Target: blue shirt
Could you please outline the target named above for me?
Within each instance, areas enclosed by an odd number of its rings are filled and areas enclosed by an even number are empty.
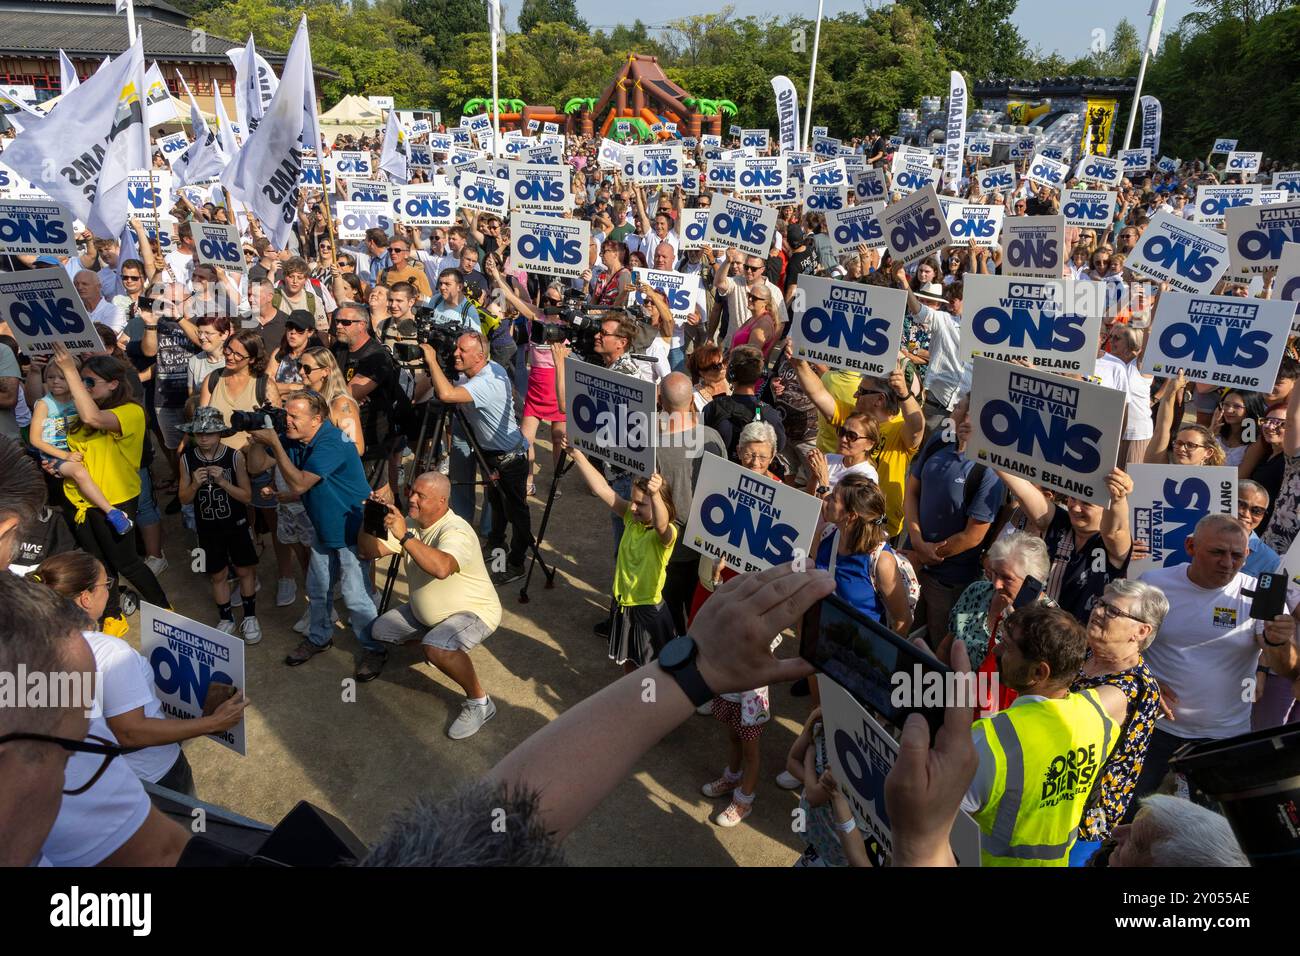
[[[959,454],[954,444],[944,443],[941,435],[935,435],[914,459],[909,473],[921,482],[918,518],[925,542],[940,542],[966,529],[968,519],[991,523],[997,515],[1005,494],[1005,487],[992,468],[984,467],[979,487],[972,497],[969,512],[964,509],[967,481],[976,464]],[[968,583],[978,577],[982,553],[979,543],[960,554],[947,555],[940,564],[927,566],[925,570],[942,584],[949,586]]]
[[[1276,551],[1262,541],[1256,533],[1252,531],[1249,540],[1250,553],[1241,569],[1242,573],[1258,578],[1260,574],[1272,572],[1278,570],[1281,564],[1281,559]]]
[[[466,408],[466,416],[485,452],[508,452],[524,447],[524,439],[515,421],[512,386],[508,374],[498,363],[489,361],[477,375],[459,382],[472,396],[472,407]]]
[[[864,614],[888,627],[888,623],[884,619],[884,610],[882,602],[874,586],[871,555],[866,553],[847,555],[834,553],[836,594]],[[816,567],[827,571],[830,567],[833,549],[838,547],[839,532],[826,536],[818,546],[816,554]]]
[[[324,547],[332,549],[354,546],[362,523],[363,505],[371,491],[355,444],[346,440],[341,430],[326,420],[310,442],[285,440],[286,454],[298,469],[320,476],[320,481],[303,495],[302,501],[317,537]]]

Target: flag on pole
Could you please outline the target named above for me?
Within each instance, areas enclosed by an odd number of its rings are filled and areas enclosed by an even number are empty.
[[[144,62],[142,42],[139,36],[128,51],[63,98],[51,114],[16,138],[4,153],[4,163],[64,205],[99,238],[119,237],[127,218],[127,177],[131,171],[151,166],[148,131],[144,118]]]
[[[1157,55],[1161,34],[1163,17],[1165,10],[1166,0],[1152,0],[1149,13],[1152,19],[1147,45],[1148,52],[1153,56]]]
[[[797,94],[792,82],[787,76],[779,75],[770,79],[776,103],[780,146],[782,152],[798,151],[800,143],[800,123]]]
[[[1144,94],[1140,99],[1140,109],[1143,123],[1140,143],[1141,147],[1151,150],[1152,161],[1159,157],[1162,121],[1162,105],[1156,97]]]
[[[321,155],[322,144],[319,123],[317,99],[314,81],[314,65],[309,44],[304,45],[303,85],[303,100],[302,104],[303,120],[300,140],[302,147],[313,151],[317,156]],[[303,28],[304,38],[306,35],[306,28],[304,20]]]
[[[963,75],[957,71],[951,71],[949,101],[947,117],[943,171],[943,182],[946,187],[955,190],[961,175],[965,149],[966,117],[968,102],[967,86]]]
[[[268,62],[256,52],[254,37],[250,34],[245,47],[228,49],[227,54],[236,69],[235,100],[237,119],[246,136],[252,133],[268,108],[277,90],[278,81]]]
[[[501,24],[501,12],[499,0],[487,0],[489,27],[493,45],[499,50],[504,50],[504,31]]]
[[[59,49],[61,90],[62,94],[66,94],[77,88],[81,84],[77,72],[70,59],[64,51]]]
[[[396,110],[389,109],[380,161],[380,169],[388,175],[390,182],[406,185],[409,181],[407,137],[398,120]]]
[[[307,117],[305,94],[310,87],[311,62],[306,17],[301,20],[286,59],[278,87],[263,122],[250,132],[243,147],[226,168],[221,178],[233,197],[247,204],[249,212],[260,220],[266,234],[277,249],[283,249],[298,215],[299,185],[302,167],[301,139],[304,135]]]
[[[167,88],[158,64],[154,61],[145,74],[146,93],[145,98],[145,119],[149,128],[169,122],[173,122],[179,118],[179,114]]]
[[[233,159],[240,147],[233,128],[226,112],[218,84],[213,84],[214,98],[214,109],[220,145],[228,160]]]
[[[172,168],[178,187],[218,177],[230,160],[220,147],[215,131],[209,128],[187,83],[178,71],[178,76],[191,105],[192,143],[173,164]]]

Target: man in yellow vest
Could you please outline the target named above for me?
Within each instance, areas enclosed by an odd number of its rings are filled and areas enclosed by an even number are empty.
[[[982,866],[1067,866],[1083,810],[1120,735],[1126,711],[1126,699],[1118,688],[1108,686],[1071,694],[1069,686],[1083,664],[1087,648],[1086,629],[1069,613],[1056,607],[1030,606],[1017,611],[1006,620],[996,651],[1000,681],[1020,694],[1006,711],[975,721],[972,731],[980,765],[961,806],[980,824]]]

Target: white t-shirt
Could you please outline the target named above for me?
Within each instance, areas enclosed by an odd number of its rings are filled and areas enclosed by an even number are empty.
[[[1127,363],[1109,353],[1105,353],[1097,359],[1096,373],[1106,387],[1125,392],[1127,416],[1123,436],[1124,440],[1143,440],[1153,438],[1154,430],[1151,409],[1151,378],[1139,371],[1137,358]]]
[[[1253,636],[1256,623],[1249,615],[1251,599],[1242,593],[1255,588],[1256,578],[1241,573],[1224,589],[1203,589],[1189,580],[1186,565],[1150,570],[1140,580],[1161,589],[1171,606],[1158,634],[1143,656],[1152,673],[1178,697],[1178,704],[1171,704],[1176,719],[1160,721],[1160,729],[1180,738],[1226,738],[1251,731],[1251,705],[1245,691],[1254,679],[1261,652]]]
[[[187,284],[191,282],[195,261],[194,257],[179,251],[173,251],[166,254],[164,258],[165,264],[175,281]]]
[[[95,309],[90,313],[89,318],[92,323],[102,323],[120,334],[126,323],[126,316],[111,299],[101,298]]]
[[[106,720],[142,707],[146,718],[167,719],[154,690],[151,668],[147,660],[122,639],[95,632],[86,632],[85,636],[93,652],[102,681],[103,711]],[[180,756],[181,748],[177,742],[145,748],[122,758],[140,779],[156,782],[170,770]]]
[[[846,476],[852,474],[863,474],[878,484],[879,480],[878,472],[868,459],[855,465],[846,467],[843,463],[843,456],[834,453],[825,455],[828,467],[829,483],[833,489]]]

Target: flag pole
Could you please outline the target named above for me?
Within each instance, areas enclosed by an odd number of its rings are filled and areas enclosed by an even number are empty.
[[[811,129],[811,117],[813,102],[813,95],[819,46],[820,29],[823,13],[823,0],[818,0],[818,8],[811,62],[810,73],[807,95],[807,99],[801,148],[806,151]]]
[[[1146,45],[1144,49],[1132,101],[1129,119],[1124,138],[1124,149],[1129,149],[1140,101],[1142,87],[1149,60],[1158,47],[1165,5],[1165,0],[1152,0],[1149,14],[1151,21]]]
[[[498,86],[498,40],[501,28],[499,0],[488,0],[489,9],[492,85],[492,110],[494,137],[493,144],[493,158],[498,155],[500,136],[500,116]]]

